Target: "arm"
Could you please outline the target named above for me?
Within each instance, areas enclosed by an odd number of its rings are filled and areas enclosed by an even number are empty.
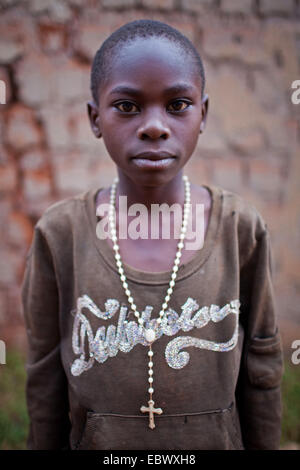
[[[269,233],[265,225],[263,231],[257,236],[255,245],[249,258],[241,271],[241,284],[240,288],[241,308],[241,321],[244,322],[245,336],[241,367],[237,390],[237,401],[239,409],[243,439],[246,449],[278,449],[281,435],[281,416],[282,408],[280,387],[283,370],[283,358],[281,340],[277,325],[276,310],[272,280],[272,272],[273,260]]]
[[[61,449],[69,447],[69,437],[70,423],[68,413],[69,409],[68,402],[68,386],[60,355],[59,304],[58,292],[53,261],[48,244],[38,224],[35,227],[33,240],[27,258],[21,293],[24,319],[27,330],[28,346],[28,353],[26,365],[27,376],[26,387],[26,397],[30,423],[29,435],[27,442],[28,449]]]

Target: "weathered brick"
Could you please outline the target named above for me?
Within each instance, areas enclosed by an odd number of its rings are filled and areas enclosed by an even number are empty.
[[[298,60],[299,52],[299,43],[297,43],[297,26],[288,21],[282,22],[277,19],[271,19],[266,22],[263,32],[261,48],[264,49],[269,58],[269,66],[272,73],[277,79],[282,81],[283,97],[286,90],[290,89],[291,83],[299,77],[299,64]],[[280,29],[280,35],[278,33]]]
[[[40,109],[39,114],[44,124],[47,142],[52,150],[61,147],[65,147],[71,144],[70,135],[66,123],[66,118],[67,112],[66,108],[61,105],[59,106],[45,106],[44,108]]]
[[[13,62],[22,55],[23,51],[23,47],[21,43],[14,41],[0,39],[0,63],[5,65]]]
[[[30,6],[29,4],[30,11],[34,14],[41,14],[45,13],[45,14],[49,15],[52,20],[60,22],[64,22],[70,20],[72,16],[72,11],[67,4],[58,0],[30,0]]]
[[[63,24],[53,24],[50,22],[44,23],[46,22],[41,22],[38,26],[39,33],[39,37],[41,48],[44,52],[48,53],[52,53],[61,52],[68,48],[68,39],[69,34]]]
[[[257,191],[264,200],[268,202],[277,202],[278,198],[283,182],[280,170],[272,161],[268,161],[261,159],[254,158],[248,160],[249,170],[249,186],[252,191]]]
[[[232,136],[232,135],[250,127],[257,125],[257,120],[261,111],[257,103],[254,98],[253,93],[247,88],[245,75],[239,70],[225,65],[216,70],[215,73],[210,75],[210,79],[207,83],[207,92],[211,99],[210,104],[211,109],[218,118],[226,135]]]
[[[48,173],[43,171],[28,171],[24,173],[23,180],[23,194],[26,200],[33,200],[42,199],[48,197],[51,191],[51,181]]]
[[[55,58],[51,59],[39,54],[35,54],[26,60],[21,62],[17,68],[17,81],[19,85],[21,99],[28,104],[34,105],[51,102],[52,103],[59,103],[79,101],[86,99],[89,95],[90,66],[84,65],[70,59],[66,58],[56,61]]]
[[[222,0],[221,5],[221,10],[227,13],[243,13],[250,14],[252,10],[253,4],[253,0],[242,0],[244,1],[238,0]]]
[[[24,12],[22,8],[12,8],[0,13],[0,29],[1,33],[0,46],[0,63],[4,65],[11,64],[15,64],[20,58],[33,51],[37,47],[32,21],[29,15],[24,15]]]
[[[214,8],[214,12],[216,9],[216,1],[214,0],[181,0],[181,5],[183,10],[190,11],[192,11],[196,13],[200,13],[204,12],[208,7]]]
[[[31,222],[26,215],[20,212],[15,211],[10,213],[8,220],[7,237],[8,235],[9,245],[12,247],[19,247],[21,248],[25,246],[29,246],[33,235],[33,227]]]
[[[20,271],[22,268],[23,261],[20,257],[18,253],[12,249],[10,251],[3,243],[0,249],[0,257],[1,261],[0,266],[0,286],[6,286],[9,284],[18,284],[18,278]]]
[[[7,294],[5,289],[1,289],[0,292],[0,326],[2,326],[2,333],[5,325],[7,325]],[[2,337],[1,337],[2,339],[4,338]]]
[[[68,60],[63,62],[59,68],[60,73],[55,75],[53,78],[54,82],[55,102],[67,103],[82,102],[90,97],[89,86],[90,88],[90,65],[83,65],[71,60]]]
[[[53,102],[55,99],[55,89],[53,76],[58,73],[52,62],[43,55],[39,54],[32,54],[24,60],[19,62],[19,63],[16,67],[16,79],[19,89],[19,96],[22,101],[29,105],[39,105],[48,102]]]
[[[32,150],[24,153],[20,159],[19,164],[20,164],[20,168],[24,171],[39,170],[44,169],[47,164],[47,159],[45,153],[42,149],[34,149]]]
[[[78,33],[74,39],[74,49],[82,54],[92,60],[96,52],[104,41],[109,35],[111,32],[111,27],[109,23],[105,23],[102,19],[102,22],[98,22],[94,24],[90,22],[86,23],[83,23]]]
[[[8,338],[24,338],[23,328],[18,337],[19,306],[20,302],[18,289],[32,225],[49,205],[65,196],[93,187],[107,187],[116,175],[116,169],[105,148],[103,139],[96,139],[90,130],[86,110],[86,102],[90,97],[89,82],[91,61],[97,49],[112,32],[127,22],[150,16],[172,25],[192,40],[204,59],[210,105],[206,130],[199,137],[195,151],[185,170],[195,184],[216,184],[239,193],[260,210],[271,229],[273,239],[276,271],[275,291],[285,318],[296,318],[299,304],[296,282],[300,267],[296,254],[300,243],[299,214],[299,146],[297,142],[298,108],[290,103],[291,82],[299,77],[299,42],[300,26],[295,17],[300,1],[282,0],[172,0],[113,0],[27,0],[26,5],[20,0],[3,0],[0,18],[0,79],[9,72],[11,90],[14,101],[0,109],[0,226],[2,230],[2,246],[0,270],[0,313],[1,335],[9,324]],[[297,331],[291,321],[290,331]]]
[[[240,193],[242,192],[243,185],[243,181],[241,167],[241,163],[238,158],[226,159],[221,158],[217,159],[214,159],[213,166],[213,178],[212,180],[213,184],[218,185],[228,190]]]
[[[101,5],[105,8],[113,9],[116,8],[120,8],[133,7],[135,4],[135,0],[101,0]]]
[[[9,164],[4,166],[0,166],[0,194],[4,192],[10,191],[14,191],[16,189],[18,180],[17,175],[17,170],[15,164],[11,163]]]
[[[104,184],[105,181],[111,181],[111,179],[106,179],[109,175],[113,175],[114,165],[111,160],[107,160],[107,164],[103,164],[103,158],[99,151],[99,161],[97,161],[97,157],[93,154],[84,153],[74,151],[69,153],[58,153],[54,156],[53,163],[55,178],[55,185],[61,196],[72,194],[86,190],[89,187],[99,183]]]
[[[219,154],[223,152],[226,148],[226,142],[224,134],[222,131],[222,127],[220,121],[213,111],[210,113],[208,115],[206,126],[203,133],[199,135],[195,151],[194,150],[195,155],[201,157],[202,153],[205,151],[215,152]]]
[[[238,60],[250,65],[264,65],[271,60],[263,47],[260,46],[263,39],[263,30],[259,24],[251,20],[245,24],[240,22],[234,23],[224,23],[214,18],[210,22],[210,27],[204,29],[203,40],[203,50],[207,56],[213,59],[232,60]],[[201,16],[198,23],[202,24]]]
[[[174,6],[174,1],[172,0],[142,0],[142,6],[146,8],[154,9],[167,10],[171,10]]]
[[[280,14],[293,13],[294,9],[294,0],[259,0],[259,11],[264,14],[268,15],[276,13],[276,14]]]
[[[267,144],[267,138],[266,134],[261,127],[250,127],[232,135],[227,136],[227,140],[231,148],[240,154],[254,155],[259,151],[261,151]]]
[[[285,103],[281,98],[280,93],[277,91],[280,90],[280,82],[277,76],[273,73],[267,73],[261,70],[253,72],[255,98],[259,103],[265,110],[273,112],[277,111],[282,110],[284,115],[289,103]],[[282,90],[283,94],[284,92],[283,88]]]
[[[35,115],[32,110],[21,105],[18,104],[9,109],[8,114],[6,134],[6,141],[11,148],[15,151],[21,152],[33,146],[41,144],[43,136]]]

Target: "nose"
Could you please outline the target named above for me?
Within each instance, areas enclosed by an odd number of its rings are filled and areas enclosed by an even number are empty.
[[[169,127],[166,123],[165,117],[163,117],[161,111],[156,111],[150,110],[145,116],[144,120],[142,122],[137,131],[138,138],[142,140],[149,138],[155,140],[160,138],[167,139],[170,135],[170,131]]]

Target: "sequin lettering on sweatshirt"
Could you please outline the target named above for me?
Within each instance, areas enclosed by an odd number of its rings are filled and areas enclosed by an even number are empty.
[[[105,362],[108,358],[116,356],[119,351],[129,353],[136,344],[149,345],[144,337],[142,328],[134,321],[126,321],[128,310],[127,306],[122,305],[115,299],[108,299],[105,304],[105,310],[101,311],[88,295],[83,295],[77,299],[77,307],[73,325],[72,342],[73,352],[81,357],[75,359],[71,367],[71,372],[74,376],[78,376],[92,367],[95,361],[101,363]],[[168,365],[175,369],[182,369],[189,361],[189,353],[180,349],[192,347],[221,352],[229,351],[236,346],[238,338],[238,326],[240,302],[237,298],[221,308],[214,304],[200,308],[195,300],[188,298],[182,307],[181,315],[169,307],[156,333],[156,340],[160,338],[163,334],[167,336],[173,336],[181,330],[186,332],[196,328],[202,328],[211,321],[215,323],[222,321],[228,315],[232,313],[235,317],[235,326],[233,335],[228,341],[220,343],[190,336],[179,336],[169,342],[165,350],[165,358]],[[83,309],[87,309],[94,315],[103,320],[111,319],[119,310],[119,317],[117,326],[113,325],[99,327],[94,335],[89,321],[83,313]],[[145,328],[154,328],[156,320],[151,318],[153,306],[146,306],[141,316],[144,320]],[[86,338],[89,349],[89,359],[85,359],[85,350]]]

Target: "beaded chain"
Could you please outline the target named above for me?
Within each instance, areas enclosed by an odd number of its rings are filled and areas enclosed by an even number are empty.
[[[151,395],[154,393],[153,382],[153,357],[152,344],[156,338],[156,330],[161,322],[166,311],[174,288],[183,248],[186,233],[191,202],[190,189],[190,184],[187,176],[183,176],[183,180],[185,185],[185,196],[183,217],[178,245],[168,289],[154,328],[145,328],[143,319],[138,311],[130,290],[129,289],[120,254],[115,221],[115,208],[116,190],[118,178],[115,179],[111,187],[110,195],[109,218],[109,223],[111,236],[116,263],[122,284],[130,306],[139,323],[140,327],[144,329],[144,336],[149,345],[149,349],[148,354],[149,358],[148,367],[148,381],[150,385],[148,389],[150,396],[148,403],[148,407],[142,406],[140,410],[149,413],[149,428],[155,429],[154,418],[154,413],[159,414],[163,412],[161,408],[154,408],[154,402]]]

